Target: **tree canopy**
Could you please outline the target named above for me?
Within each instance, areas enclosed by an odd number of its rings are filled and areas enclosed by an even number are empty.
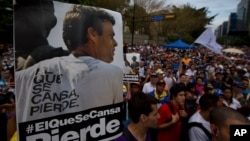
[[[188,4],[186,4],[181,7],[177,7],[173,6],[170,12],[174,13],[176,16],[175,20],[172,20],[164,21],[162,25],[163,25],[163,29],[162,34],[164,36],[174,36],[177,38],[187,38],[187,40],[193,40],[199,36],[205,29],[205,26],[211,23],[213,19],[214,19],[216,15],[209,17],[207,16],[209,11],[208,10],[208,9],[204,7],[199,9],[197,9],[193,7]]]

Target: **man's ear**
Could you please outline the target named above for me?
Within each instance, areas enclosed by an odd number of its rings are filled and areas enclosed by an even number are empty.
[[[97,32],[91,27],[89,27],[87,31],[87,37],[89,41],[91,41],[96,42]]]
[[[141,114],[140,118],[142,122],[146,121],[147,117],[146,115],[142,114]]]
[[[217,126],[214,124],[210,124],[210,128],[211,128],[212,135],[217,136],[219,135],[219,131]]]

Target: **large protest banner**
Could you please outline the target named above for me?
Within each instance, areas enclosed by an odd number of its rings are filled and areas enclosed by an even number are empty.
[[[114,54],[114,58],[111,64],[103,62],[99,60],[88,57],[74,57],[71,53],[69,56],[64,40],[62,39],[64,18],[67,11],[74,8],[84,9],[88,6],[75,5],[47,0],[33,1],[29,3],[23,2],[17,3],[14,9],[15,19],[15,44],[17,65],[16,78],[16,104],[18,132],[18,137],[20,141],[54,141],[77,140],[81,141],[100,140],[112,140],[121,135],[123,114],[122,111],[122,78],[123,76],[121,68],[123,64],[123,60],[122,47],[123,43],[122,34],[122,18],[120,13],[100,8],[114,17],[116,23],[113,27],[115,35],[114,38],[117,43]],[[43,39],[39,38],[47,37]]]

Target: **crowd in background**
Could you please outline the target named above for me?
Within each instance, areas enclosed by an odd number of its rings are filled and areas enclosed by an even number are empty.
[[[162,141],[166,139],[175,141],[200,140],[211,140],[213,134],[213,138],[221,138],[224,140],[229,140],[229,128],[225,128],[227,135],[225,136],[216,136],[217,132],[217,127],[213,131],[210,124],[214,126],[214,119],[210,114],[213,109],[218,109],[215,107],[226,107],[234,110],[223,109],[234,115],[235,115],[234,111],[237,111],[237,118],[229,116],[227,118],[234,118],[244,123],[248,123],[247,118],[250,120],[250,66],[249,57],[247,53],[248,49],[244,47],[245,54],[237,54],[233,53],[221,54],[215,54],[203,47],[197,47],[191,50],[167,49],[161,46],[152,46],[147,45],[143,46],[126,47],[128,48],[130,53],[140,53],[140,58],[136,61],[134,58],[130,65],[125,56],[125,64],[123,70],[124,74],[139,75],[139,82],[124,82],[124,100],[127,101],[139,92],[143,92],[145,94],[153,97],[159,101],[158,108],[159,117],[157,122],[158,126],[158,132],[157,137],[158,141]],[[219,109],[213,116],[219,117],[223,117],[223,120],[226,120],[225,112],[218,113]],[[128,117],[124,125],[128,125],[130,119]],[[227,122],[228,126],[233,123]]]
[[[190,88],[193,87],[195,88],[194,96],[198,97],[206,92],[207,87],[211,87],[214,94],[219,96],[223,95],[223,89],[228,86],[232,92],[232,98],[234,98],[240,102],[241,106],[245,106],[249,100],[250,94],[249,82],[250,74],[250,67],[249,56],[245,54],[231,54],[229,53],[221,55],[219,54],[215,54],[206,49],[207,48],[198,47],[192,50],[165,49],[161,46],[157,46],[157,47],[145,45],[146,46],[140,46],[130,47],[130,52],[136,53],[140,53],[140,58],[138,62],[138,66],[134,67],[134,62],[129,65],[125,65],[123,69],[125,74],[138,74],[140,79],[140,83],[141,89],[144,93],[149,93],[156,88],[156,82],[163,79],[166,84],[165,89],[168,94],[170,89],[174,84],[182,82]],[[150,88],[148,90],[148,84],[150,84]],[[157,75],[157,79],[153,78]],[[125,60],[126,64],[129,63]]]
[[[0,77],[0,123],[0,139],[3,140],[9,140],[13,133],[15,132],[16,128],[16,124],[15,119],[16,121],[15,114],[15,103],[14,98],[15,100],[14,91],[15,87],[14,70],[14,52],[12,44],[1,44],[0,47],[0,60],[1,64],[0,69],[1,74]]]

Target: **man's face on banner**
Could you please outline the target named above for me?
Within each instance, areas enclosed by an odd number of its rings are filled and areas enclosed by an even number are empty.
[[[104,21],[102,25],[103,25],[103,30],[102,35],[98,35],[97,44],[97,50],[99,51],[96,51],[97,55],[97,58],[104,61],[108,63],[112,62],[113,60],[115,49],[115,48],[117,45],[117,43],[115,39],[114,38],[115,34],[114,32],[112,23],[108,21]]]

